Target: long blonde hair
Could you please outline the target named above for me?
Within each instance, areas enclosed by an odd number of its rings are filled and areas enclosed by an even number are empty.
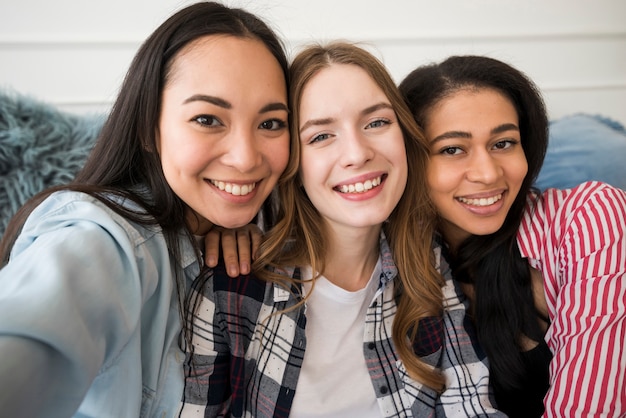
[[[299,122],[299,106],[304,88],[314,75],[333,64],[344,64],[355,65],[365,70],[382,90],[390,101],[395,111],[404,136],[408,163],[408,181],[403,196],[383,227],[399,273],[395,285],[398,292],[398,304],[392,332],[394,344],[410,375],[415,379],[436,390],[442,390],[443,377],[420,359],[414,352],[412,342],[416,336],[421,318],[441,317],[443,279],[435,269],[432,257],[432,240],[435,227],[435,212],[428,195],[425,174],[429,151],[426,140],[385,67],[377,58],[362,48],[348,42],[334,42],[324,46],[317,44],[307,47],[296,56],[290,68],[291,138],[291,153],[287,169],[278,185],[279,209],[277,224],[266,234],[253,267],[257,276],[266,280],[279,283],[293,290],[295,280],[274,272],[288,266],[299,266],[310,265],[314,272],[324,273],[327,241],[322,218],[307,196],[301,184],[298,174],[300,154]]]

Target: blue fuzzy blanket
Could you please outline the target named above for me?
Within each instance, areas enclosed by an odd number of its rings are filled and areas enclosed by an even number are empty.
[[[26,200],[47,187],[69,182],[81,167],[91,149],[104,121],[104,115],[77,115],[61,111],[53,105],[13,92],[0,91],[0,237],[4,232],[10,218]]]

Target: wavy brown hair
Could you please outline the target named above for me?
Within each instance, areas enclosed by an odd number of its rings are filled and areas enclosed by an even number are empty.
[[[393,342],[411,377],[439,391],[443,385],[443,377],[420,359],[412,348],[421,318],[442,316],[442,278],[435,269],[432,258],[432,241],[435,225],[435,212],[428,196],[425,175],[429,151],[425,138],[385,67],[376,57],[357,45],[345,42],[335,42],[324,46],[317,44],[307,47],[296,56],[290,68],[290,102],[292,106],[291,135],[291,155],[286,171],[278,186],[278,192],[280,205],[277,218],[281,220],[266,234],[253,267],[259,277],[278,283],[290,289],[297,289],[296,281],[274,272],[288,266],[299,266],[310,265],[313,271],[323,275],[325,267],[324,257],[328,247],[327,236],[324,232],[322,217],[307,196],[301,184],[298,174],[301,147],[299,132],[299,106],[305,86],[321,70],[336,64],[354,65],[364,70],[381,89],[390,101],[396,114],[404,137],[408,163],[408,181],[403,195],[383,227],[399,272],[395,285],[397,290],[397,311],[393,324]]]

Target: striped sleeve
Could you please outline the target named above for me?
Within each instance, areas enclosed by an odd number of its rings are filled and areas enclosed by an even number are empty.
[[[563,190],[549,189],[530,206],[522,223],[518,237],[521,253],[529,259],[532,266],[542,271],[546,298],[551,323],[546,336],[547,342],[554,355],[550,368],[551,386],[545,399],[546,411],[544,417],[594,416],[617,417],[626,416],[626,192],[598,182],[589,182],[572,189]]]

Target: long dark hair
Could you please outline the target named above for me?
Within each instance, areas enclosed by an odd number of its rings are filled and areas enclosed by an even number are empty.
[[[548,121],[543,99],[536,85],[524,74],[506,63],[484,56],[453,56],[438,64],[432,64],[418,68],[409,74],[400,84],[400,89],[418,123],[422,126],[426,126],[431,109],[443,99],[462,89],[473,88],[487,88],[496,90],[509,99],[517,111],[522,145],[528,165],[528,172],[502,227],[494,233],[486,236],[471,236],[464,241],[450,261],[454,277],[460,281],[473,283],[475,291],[472,307],[480,342],[488,356],[495,381],[506,389],[520,387],[524,374],[519,342],[522,335],[539,342],[543,335],[537,320],[537,312],[534,303],[528,262],[521,258],[516,238],[528,195],[543,163],[548,141]]]
[[[270,27],[254,15],[242,9],[230,8],[215,2],[200,2],[181,9],[158,27],[140,47],[129,68],[116,100],[92,151],[85,164],[72,183],[43,191],[27,202],[17,213],[9,224],[0,244],[0,267],[8,262],[10,251],[27,217],[37,205],[54,192],[61,190],[71,190],[87,193],[97,198],[119,214],[139,224],[159,226],[162,230],[173,260],[178,260],[180,232],[184,231],[194,246],[198,248],[185,222],[185,204],[172,190],[165,179],[156,147],[156,130],[159,120],[162,93],[170,78],[173,64],[181,50],[196,39],[211,35],[224,35],[261,40],[279,63],[288,84],[288,62],[282,43]],[[181,272],[176,271],[176,283],[182,319],[187,322],[190,316],[185,314],[196,305],[185,301],[184,283]],[[119,203],[119,197],[133,200],[146,211],[134,211]],[[268,225],[273,222],[267,203],[262,217]],[[193,286],[201,286],[208,273],[205,268]],[[184,327],[186,344],[191,340],[189,327]],[[149,197],[137,192],[146,186],[149,191]],[[199,265],[204,266],[199,249],[197,253]]]

